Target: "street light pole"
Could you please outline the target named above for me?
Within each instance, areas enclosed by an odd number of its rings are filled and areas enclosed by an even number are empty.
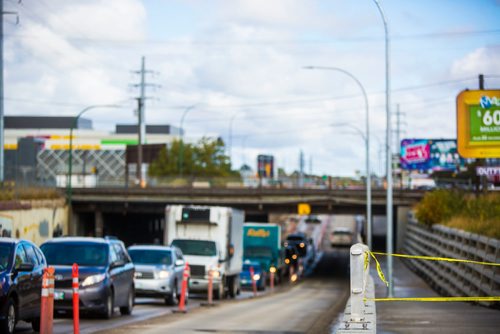
[[[68,205],[71,206],[72,194],[72,163],[73,153],[72,155],[73,149],[73,130],[77,125],[78,120],[83,114],[89,110],[97,108],[117,108],[121,106],[117,105],[93,105],[87,107],[80,111],[74,119],[72,124],[70,128],[69,145],[68,171],[67,186],[67,197]]]
[[[362,134],[364,138],[365,144],[366,182],[366,209],[367,231],[367,243],[369,248],[372,249],[372,231],[371,192],[371,178],[370,155],[370,136],[369,113],[369,107],[368,98],[364,87],[358,79],[353,75],[349,72],[343,69],[335,67],[311,66],[307,66],[306,69],[310,69],[331,70],[340,72],[345,74],[355,81],[358,86],[361,89],[365,104],[366,132],[365,136]],[[360,130],[356,127],[350,126],[358,131]]]
[[[195,105],[188,106],[184,111],[181,117],[180,123],[181,141],[180,140],[179,155],[178,159],[179,165],[179,171],[181,178],[183,174],[183,151],[184,147],[183,143],[184,131],[183,126],[184,120],[188,112],[196,107],[196,103]]]
[[[387,258],[387,265],[388,281],[389,285],[388,290],[388,297],[392,297],[394,292],[393,285],[393,259],[391,255],[393,252],[393,215],[392,206],[393,194],[392,167],[391,132],[390,94],[390,73],[389,50],[389,32],[387,20],[383,10],[378,0],[373,0],[381,16],[384,25],[385,41],[385,63],[386,69],[385,73],[386,77],[386,144],[386,177],[387,183],[386,206],[387,231],[386,246],[386,252],[389,254]]]

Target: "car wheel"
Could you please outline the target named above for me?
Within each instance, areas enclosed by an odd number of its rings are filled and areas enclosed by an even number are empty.
[[[132,312],[134,305],[134,300],[135,296],[134,289],[132,286],[129,290],[129,291],[127,299],[127,305],[122,307],[120,307],[120,314],[123,315],[130,315]]]
[[[167,305],[173,306],[177,305],[179,301],[178,286],[177,281],[175,281],[174,284],[172,291],[172,293],[167,297],[165,301]]]
[[[5,307],[6,313],[5,312],[4,317],[5,318],[0,321],[0,332],[10,334],[14,333],[14,329],[17,322],[17,317],[16,308],[14,300],[10,298],[7,303],[6,309]]]
[[[113,316],[114,310],[114,295],[113,290],[110,290],[107,296],[105,303],[105,309],[102,315],[104,319],[109,319]]]

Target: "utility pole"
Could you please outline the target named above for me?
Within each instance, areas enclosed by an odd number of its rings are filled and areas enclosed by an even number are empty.
[[[146,73],[154,73],[154,72],[146,70],[145,62],[145,58],[146,57],[142,56],[141,63],[141,68],[139,71],[135,71],[135,73],[140,75],[140,83],[132,86],[140,88],[140,95],[137,99],[138,103],[138,108],[137,112],[138,118],[138,135],[137,158],[137,168],[136,173],[139,186],[143,188],[144,184],[142,175],[143,155],[143,145],[146,144],[146,134],[145,111],[145,102],[146,98],[145,91],[146,86],[159,87],[159,85],[154,84],[146,83],[145,78]]]
[[[396,128],[395,132],[396,136],[396,142],[394,147],[396,148],[396,152],[395,153],[398,159],[400,158],[401,144],[401,134],[403,131],[401,128],[402,123],[401,120],[401,116],[402,116],[406,115],[404,113],[400,111],[400,106],[398,103],[396,106],[396,113],[395,111],[396,119]],[[403,175],[403,171],[399,168],[399,188],[402,188]]]
[[[304,164],[305,166],[304,159],[304,155],[302,149],[299,154],[299,188],[303,188],[304,184]]]

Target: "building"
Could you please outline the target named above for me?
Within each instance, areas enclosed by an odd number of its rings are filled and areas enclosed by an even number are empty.
[[[5,145],[5,180],[21,183],[64,186],[67,179],[69,161],[70,129],[74,124],[74,117],[10,116],[5,116]],[[95,186],[96,184],[121,185],[130,180],[125,180],[126,170],[126,160],[125,156],[127,145],[138,145],[138,125],[117,124],[114,132],[110,132],[94,130],[90,119],[80,118],[73,130],[72,173],[72,183],[76,186]],[[146,125],[146,144],[168,144],[181,135],[180,129],[169,125]],[[129,175],[135,179],[136,164],[129,164]],[[147,163],[143,167],[143,175],[147,169]]]

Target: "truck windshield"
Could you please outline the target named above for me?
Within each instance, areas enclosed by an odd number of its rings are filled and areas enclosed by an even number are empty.
[[[138,264],[165,265],[172,265],[172,258],[170,250],[159,250],[137,249],[130,249],[129,254],[133,262]]]
[[[217,256],[216,246],[215,242],[211,241],[199,240],[186,240],[176,239],[178,240],[173,240],[172,245],[177,247],[181,249],[182,253],[185,255],[208,256]]]
[[[81,266],[105,266],[108,262],[108,246],[104,244],[80,243],[74,243],[70,242],[66,243],[61,242],[59,243],[50,243],[42,245],[41,248],[49,265],[72,265],[74,262]]]
[[[270,248],[266,247],[246,247],[244,250],[244,257],[246,258],[265,257],[272,257],[272,252]]]

